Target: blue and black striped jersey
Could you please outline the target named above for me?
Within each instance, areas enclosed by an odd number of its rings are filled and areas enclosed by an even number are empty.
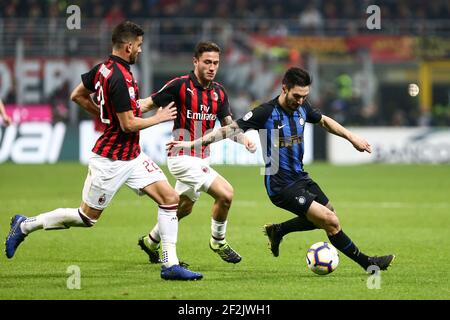
[[[239,127],[243,130],[255,129],[259,131],[265,164],[265,184],[269,197],[278,194],[282,189],[307,176],[303,169],[304,139],[303,139],[305,123],[317,123],[321,120],[322,114],[318,109],[312,107],[307,101],[293,112],[288,112],[282,109],[278,102],[278,97],[257,107],[248,113],[242,118],[236,121]]]

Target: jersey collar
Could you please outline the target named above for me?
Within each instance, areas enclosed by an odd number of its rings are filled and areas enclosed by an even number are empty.
[[[110,59],[111,59],[116,62],[121,64],[126,67],[127,70],[130,71],[130,64],[125,60],[118,56],[114,55],[110,54],[112,55],[109,55]]]

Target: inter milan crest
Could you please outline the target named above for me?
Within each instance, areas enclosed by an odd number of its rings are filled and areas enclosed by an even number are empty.
[[[305,120],[301,117],[300,116],[299,121],[300,125],[303,126],[304,126],[305,122]]]
[[[246,121],[250,119],[253,115],[252,111],[248,112],[243,118],[243,121]]]
[[[306,201],[305,197],[301,196],[295,198],[298,200],[298,201],[300,205],[304,205],[306,202]]]

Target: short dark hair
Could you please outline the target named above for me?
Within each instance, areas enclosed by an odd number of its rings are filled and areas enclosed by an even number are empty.
[[[141,27],[134,23],[129,21],[126,21],[121,23],[115,27],[112,33],[112,44],[114,48],[118,48],[122,44],[127,43],[135,40],[139,36],[143,36],[144,32]]]
[[[283,78],[282,83],[282,84],[287,85],[286,86],[288,90],[292,88],[297,85],[297,86],[304,87],[311,85],[312,81],[312,79],[310,75],[307,71],[297,67],[290,67],[286,72]]]
[[[216,52],[220,53],[221,52],[220,48],[216,43],[208,41],[202,41],[197,44],[194,51],[194,57],[198,59],[204,52]]]

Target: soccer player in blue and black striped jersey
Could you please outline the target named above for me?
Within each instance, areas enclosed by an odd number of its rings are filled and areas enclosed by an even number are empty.
[[[307,99],[312,81],[308,72],[300,68],[293,67],[287,70],[282,81],[282,90],[279,96],[272,100],[262,104],[248,113],[244,117],[193,142],[173,141],[168,143],[168,148],[192,148],[200,144],[204,146],[234,135],[242,130],[246,131],[250,129],[259,130],[266,164],[264,181],[267,193],[272,203],[281,208],[294,213],[296,217],[282,223],[265,225],[264,230],[268,237],[272,253],[276,258],[279,254],[279,245],[285,235],[292,232],[311,230],[319,228],[325,230],[330,241],[335,247],[366,270],[373,264],[382,270],[386,270],[395,257],[394,255],[378,256],[368,256],[361,252],[356,245],[343,231],[335,211],[328,199],[317,183],[313,181],[303,167],[304,139],[303,139],[305,123],[319,124],[328,131],[349,141],[360,152],[371,152],[371,146],[367,141],[351,132],[334,120],[322,114],[319,110],[312,107]]]

